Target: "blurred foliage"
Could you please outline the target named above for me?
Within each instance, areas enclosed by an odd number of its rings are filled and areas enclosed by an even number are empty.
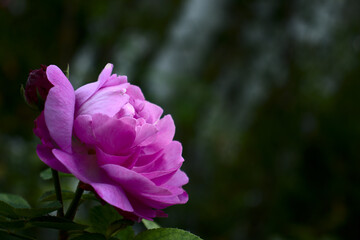
[[[296,239],[313,240],[360,239],[360,163],[359,159],[360,113],[360,96],[357,92],[360,88],[360,1],[329,0],[311,1],[240,0],[134,1],[80,1],[0,0],[0,187],[1,192],[21,194],[32,204],[46,190],[51,190],[51,184],[40,179],[37,174],[47,167],[37,159],[35,151],[37,141],[31,132],[36,114],[23,103],[19,93],[20,85],[25,83],[29,70],[39,68],[40,64],[55,64],[65,69],[70,62],[70,79],[75,86],[96,80],[97,75],[107,62],[114,62],[116,73],[128,75],[129,81],[142,87],[147,98],[164,107],[166,113],[172,114],[177,126],[176,138],[183,143],[185,162],[183,168],[189,175],[190,181],[186,188],[190,196],[189,204],[168,208],[169,219],[159,219],[160,226],[177,227],[189,230],[205,239]]]

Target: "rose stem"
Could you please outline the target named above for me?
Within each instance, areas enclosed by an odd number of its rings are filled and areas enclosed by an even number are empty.
[[[59,177],[59,175],[57,171],[53,169],[52,168],[52,173],[54,184],[55,191],[56,193],[56,197],[57,199],[60,203],[62,205],[60,209],[58,209],[57,214],[58,217],[64,217],[64,213],[63,204],[61,188]]]
[[[80,188],[80,181],[79,183],[76,190],[74,199],[72,201],[69,208],[68,209],[65,215],[65,218],[67,218],[71,220],[73,220],[75,216],[79,203],[81,199],[81,197],[84,191],[84,189]]]

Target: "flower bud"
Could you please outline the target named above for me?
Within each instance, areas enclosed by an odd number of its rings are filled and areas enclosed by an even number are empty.
[[[53,86],[48,79],[46,73],[47,66],[43,65],[42,64],[40,69],[38,69],[30,71],[26,84],[24,91],[25,100],[29,105],[39,109],[40,110],[44,109],[44,104],[49,91]]]

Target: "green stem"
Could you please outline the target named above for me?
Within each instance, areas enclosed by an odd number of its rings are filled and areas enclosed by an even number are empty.
[[[57,215],[59,217],[64,217],[64,213],[63,204],[61,188],[59,177],[59,175],[57,171],[53,169],[51,169],[52,171],[52,173],[56,195],[57,200],[61,203],[62,207],[59,209],[58,208]]]
[[[84,189],[80,188],[80,181],[79,183],[76,190],[74,199],[72,201],[65,215],[65,218],[67,218],[71,220],[73,220],[75,216],[79,203],[81,199],[81,197],[84,191]]]

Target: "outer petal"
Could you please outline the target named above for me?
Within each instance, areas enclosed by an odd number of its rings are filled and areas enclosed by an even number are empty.
[[[134,211],[124,192],[120,186],[116,186],[110,183],[109,179],[101,172],[97,164],[95,155],[78,155],[70,154],[56,149],[52,151],[56,157],[65,165],[66,165],[70,172],[76,176],[80,180],[85,183],[90,184],[101,198],[105,201],[114,206],[122,209],[126,211]]]
[[[94,83],[87,84],[81,87],[76,90],[76,110],[99,89],[104,85],[111,74],[113,69],[113,65],[109,63],[108,63],[102,71],[99,76],[97,82],[92,82]]]
[[[154,104],[147,101],[144,101],[144,106],[140,112],[138,112],[138,115],[146,120],[147,123],[154,123],[159,120],[163,112],[163,109],[157,105]]]
[[[44,112],[45,120],[48,129],[51,137],[57,143],[59,147],[67,151],[71,152],[71,138],[72,134],[74,113],[75,99],[75,94],[73,88],[68,80],[60,69],[57,66],[51,65],[46,69],[47,76],[49,80],[54,86],[49,92],[45,104]]]
[[[45,145],[48,147],[53,148],[52,140],[46,125],[45,121],[44,112],[41,112],[41,113],[38,117],[34,122],[35,123],[34,134],[38,137],[39,137],[43,145]]]
[[[134,85],[130,85],[127,89],[127,93],[131,98],[135,100],[136,99],[144,101],[145,99],[143,94],[141,90],[138,86]]]
[[[171,142],[174,136],[175,132],[175,127],[174,122],[171,116],[172,115],[166,115],[161,119],[159,120],[155,126],[159,129],[156,135],[156,139],[152,142],[150,143],[146,146],[144,146],[144,153],[145,151],[148,155],[149,154],[159,151]]]
[[[139,174],[133,171],[118,165],[111,164],[107,164],[102,166],[101,167],[111,179],[119,184],[124,187],[127,191],[138,194],[142,194],[161,195],[171,195],[171,193],[165,189],[160,187],[156,186],[153,182]]]
[[[125,211],[132,212],[134,211],[132,205],[128,199],[128,198],[123,190],[120,186],[116,186],[109,183],[91,183],[92,186],[96,192],[103,200],[112,205]]]
[[[62,151],[58,149],[53,149],[52,152],[57,159],[74,175],[81,181],[85,183],[90,184],[93,182],[99,182],[104,181],[103,175],[97,165],[96,160],[96,155],[84,154],[81,155],[77,154],[70,154],[66,152]]]
[[[184,160],[181,155],[182,151],[182,148],[181,143],[177,142],[178,141],[174,141],[169,144],[166,147],[163,151],[161,155],[152,161],[145,165],[136,167],[134,170],[138,172],[144,173],[148,173],[160,171],[166,171],[170,172],[176,169],[180,168],[181,165]]]
[[[151,220],[156,217],[158,216],[158,211],[160,210],[155,210],[149,206],[141,202],[137,199],[135,197],[131,197],[130,195],[130,200],[134,209],[134,211],[132,212],[124,211],[120,209],[117,209],[120,214],[126,218],[131,219],[131,220],[140,222],[142,218],[149,220]]]
[[[180,186],[186,185],[189,181],[189,179],[185,173],[179,169],[166,184],[163,185],[169,186],[182,187]]]
[[[171,205],[179,203],[179,198],[170,191],[168,189],[157,186],[151,181],[141,175],[134,172],[130,170],[117,165],[109,164],[107,165],[103,165],[102,167],[110,178],[122,186],[132,196],[136,196],[143,203],[153,208],[157,208],[159,209],[167,207]]]
[[[98,146],[105,152],[109,154],[116,155],[123,155],[129,152],[130,148],[133,144],[136,134],[135,130],[136,120],[132,118],[125,117],[120,119],[111,118],[105,115],[97,114],[93,116],[93,130]]]
[[[115,74],[113,74],[106,82],[103,86],[104,87],[106,87],[118,85],[125,83],[127,83],[127,76],[118,76]]]
[[[52,150],[52,149],[47,147],[43,145],[38,145],[36,150],[37,154],[42,161],[47,165],[52,168],[58,171],[64,172],[66,173],[70,173],[66,167],[53,155]]]

